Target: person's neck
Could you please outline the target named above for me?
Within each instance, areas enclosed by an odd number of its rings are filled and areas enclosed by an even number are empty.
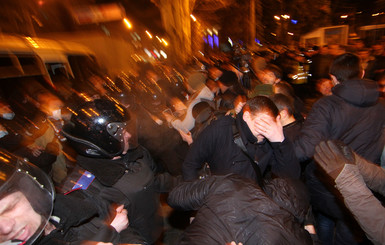
[[[285,118],[282,123],[283,126],[285,126],[296,121],[297,120],[293,117],[295,116],[291,116],[286,118]]]

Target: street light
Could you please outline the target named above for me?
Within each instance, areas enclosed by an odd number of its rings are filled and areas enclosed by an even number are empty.
[[[196,21],[196,17],[192,14],[190,14],[190,16],[195,23]]]
[[[149,31],[145,30],[147,31],[145,31],[146,33],[149,37],[151,40],[153,38]]]
[[[127,20],[129,19],[124,18],[123,20],[128,29],[132,29],[132,24]]]

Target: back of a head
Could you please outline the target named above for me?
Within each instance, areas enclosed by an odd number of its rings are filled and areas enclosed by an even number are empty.
[[[290,116],[292,116],[294,112],[294,103],[293,99],[283,94],[277,93],[279,94],[275,94],[270,97],[277,107],[279,111],[281,111],[285,109],[287,110]]]
[[[247,101],[247,102],[243,109],[244,111],[248,111],[252,114],[261,113],[267,113],[271,115],[271,116],[275,118],[278,116],[279,112],[278,108],[276,106],[272,100],[265,96],[257,96],[253,98]]]
[[[200,102],[195,105],[194,106],[192,110],[192,114],[197,123],[202,123],[209,119],[209,118],[212,114],[214,110],[210,105],[210,104],[204,101],[203,101],[201,102]]]
[[[346,53],[336,57],[332,64],[330,68],[330,74],[336,77],[337,80],[341,83],[352,79],[359,78],[361,74],[360,59],[357,55],[350,53]]]
[[[274,93],[280,93],[285,95],[289,97],[295,98],[296,96],[295,92],[293,88],[289,83],[282,81],[280,81],[280,82],[273,85]]]

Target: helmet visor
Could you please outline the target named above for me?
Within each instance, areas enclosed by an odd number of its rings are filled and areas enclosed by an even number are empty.
[[[0,151],[0,243],[1,245],[19,241],[25,244],[32,244],[40,235],[47,224],[53,208],[54,192],[54,188],[49,178],[45,173],[35,166],[23,160],[13,156],[4,151]]]

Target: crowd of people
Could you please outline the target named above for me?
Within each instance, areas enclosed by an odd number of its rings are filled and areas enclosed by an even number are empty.
[[[49,84],[40,77],[18,78],[1,86],[0,116],[0,244],[289,244],[385,244],[383,196],[385,187],[385,127],[385,42],[366,47],[357,39],[353,46],[345,47],[334,44],[309,49],[282,49],[278,46],[254,53],[237,45],[232,53],[213,54],[196,58],[181,71],[164,64],[141,64],[138,70],[122,73],[113,80],[96,70],[90,70],[82,80],[73,79],[61,68],[56,69]],[[171,222],[171,212],[165,212],[165,205],[178,215],[179,226]]]

